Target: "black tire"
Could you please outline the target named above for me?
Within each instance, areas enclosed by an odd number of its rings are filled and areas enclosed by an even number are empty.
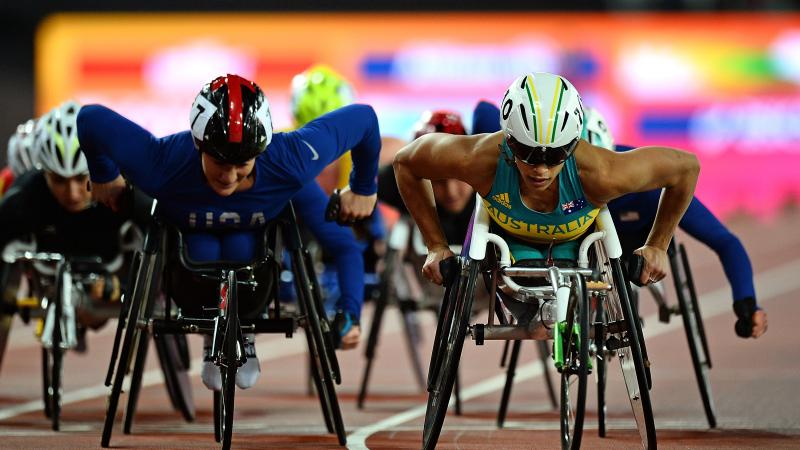
[[[570,450],[579,449],[582,437],[586,398],[588,370],[590,364],[589,353],[589,314],[588,299],[583,278],[580,276],[576,278],[577,295],[574,287],[570,296],[565,330],[561,337],[563,342],[564,365],[561,370],[561,408],[560,421],[562,449]],[[572,331],[577,324],[577,336]]]
[[[389,301],[390,291],[390,280],[395,268],[395,264],[397,257],[397,251],[391,248],[387,250],[385,258],[386,264],[380,278],[379,294],[375,301],[375,307],[373,316],[367,338],[365,350],[365,357],[366,361],[361,380],[359,392],[357,400],[357,409],[363,409],[368,389],[368,385],[378,343],[384,312]]]
[[[149,348],[149,332],[143,330],[140,335],[135,357],[134,364],[130,379],[126,409],[124,417],[123,434],[131,434],[132,425],[135,415],[142,384],[145,364]]]
[[[323,319],[326,324],[328,320],[324,318],[324,309],[317,309],[322,306],[315,300],[314,293],[307,287],[313,287],[312,280],[302,250],[296,250],[292,256],[292,264],[295,274],[295,284],[300,311],[306,318],[306,327],[307,341],[312,362],[312,375],[315,381],[319,396],[323,415],[326,421],[330,420],[340,445],[346,445],[346,433],[334,384],[334,379],[336,372],[336,365],[335,360],[331,360],[330,355],[334,353],[333,344],[329,334],[323,331]],[[314,373],[318,374],[318,378],[313,375]]]
[[[62,302],[64,301],[61,297],[66,290],[63,285],[65,276],[64,277],[65,266],[59,266],[61,267],[57,275],[57,294],[54,304],[55,311],[54,326],[52,333],[52,346],[50,350],[50,385],[48,389],[51,417],[50,415],[52,429],[57,432],[60,428],[61,397],[62,391],[63,359],[64,351],[62,347],[63,334],[62,325],[62,319],[63,315]]]
[[[457,279],[457,285],[446,291],[450,298],[443,301],[443,309],[440,315],[440,328],[437,332],[441,339],[434,344],[439,344],[432,356],[432,366],[434,377],[429,384],[429,392],[423,434],[423,449],[431,449],[435,448],[445,417],[456,376],[474,298],[474,291],[479,265],[476,261],[462,260],[462,265],[466,265],[467,273],[460,271],[461,275]]]
[[[51,405],[49,393],[51,371],[50,356],[49,350],[43,347],[42,350],[42,390],[45,416],[49,419],[52,415],[51,410]]]
[[[616,353],[620,363],[628,392],[631,405],[636,421],[643,448],[653,450],[657,448],[656,433],[651,402],[646,368],[644,362],[641,343],[643,339],[638,326],[639,322],[638,315],[634,312],[628,295],[629,287],[619,259],[610,259],[611,271],[614,289],[609,293],[609,303],[606,307],[610,321],[624,320],[628,325],[627,331],[620,338],[626,341],[628,345],[621,347]]]
[[[101,439],[101,446],[105,448],[109,446],[112,432],[124,379],[129,369],[134,350],[138,344],[141,331],[137,326],[138,321],[146,318],[154,288],[154,279],[159,263],[160,257],[156,254],[147,254],[142,259],[136,278],[131,296],[129,300],[128,314],[125,320],[123,337],[117,361],[117,368],[113,375],[113,381],[107,402],[106,414]]]
[[[550,367],[552,359],[549,353],[548,346],[548,341],[542,340],[537,342],[540,360],[543,368],[543,377],[545,381],[545,385],[551,405],[554,410],[559,408],[559,401],[556,395],[554,385],[549,367]]]
[[[326,365],[330,367],[334,383],[338,385],[341,384],[341,373],[336,352],[334,336],[335,331],[328,319],[323,299],[321,294],[322,292],[317,279],[310,253],[306,249],[301,249],[302,259],[304,263],[305,271],[304,279],[308,279],[308,285],[311,289],[310,296],[316,309],[321,332],[323,337],[322,348],[325,351],[327,360]]]
[[[51,366],[50,385],[48,389],[51,416],[50,417],[53,431],[59,431],[60,427],[61,398],[62,390],[63,360],[63,350],[61,347],[60,330],[60,326],[57,325],[53,333],[53,348],[49,351],[51,360]]]
[[[605,350],[605,340],[603,334],[599,332],[595,336],[594,342],[595,350],[595,365],[594,370],[597,392],[598,435],[601,437],[606,437],[606,414],[607,410],[606,405],[605,396],[607,380],[607,366],[610,353]],[[598,298],[594,298],[597,302],[595,312],[595,323],[599,324],[603,324],[607,321],[603,307],[603,302]]]
[[[314,358],[309,355],[308,367],[312,385],[312,391],[316,393],[320,393],[324,387],[321,380],[320,370],[318,366],[314,361]],[[331,434],[335,434],[336,430],[332,421],[332,413],[325,396],[319,394],[318,398],[320,401],[320,406],[323,413],[323,417],[327,432]],[[308,340],[312,338],[307,335]]]
[[[710,428],[716,428],[716,418],[715,407],[708,372],[711,367],[708,356],[702,319],[699,313],[697,300],[688,264],[688,260],[682,243],[679,247],[680,261],[672,261],[673,277],[675,281],[677,296],[692,361],[694,371],[708,424]],[[687,289],[683,289],[682,282],[685,278]],[[683,267],[677,267],[678,262]]]
[[[221,391],[213,390],[213,413],[214,431],[214,435],[215,441],[219,443],[222,441],[221,428],[221,422],[219,418],[221,414],[220,412],[221,404]]]
[[[508,406],[513,385],[513,380],[514,378],[522,341],[518,340],[514,340],[509,361],[507,367],[506,381],[504,387],[498,412],[497,423],[498,428],[503,428],[507,413]],[[507,343],[511,341],[506,341]]]
[[[174,409],[179,411],[187,422],[192,422],[195,417],[195,408],[191,383],[188,372],[189,368],[186,364],[186,354],[184,354],[186,339],[186,335],[154,335],[154,341],[165,382],[165,386]]]

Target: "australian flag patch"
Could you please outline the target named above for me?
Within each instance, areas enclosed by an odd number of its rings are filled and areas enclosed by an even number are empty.
[[[585,198],[582,198],[574,200],[561,204],[562,210],[565,215],[571,214],[582,209],[586,206],[587,202]]]

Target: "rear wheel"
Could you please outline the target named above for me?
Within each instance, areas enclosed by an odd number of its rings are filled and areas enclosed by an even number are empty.
[[[179,411],[187,422],[193,421],[195,417],[195,409],[191,384],[188,372],[189,368],[186,362],[188,358],[182,353],[186,348],[186,335],[155,335],[154,340],[167,391],[174,408]]]
[[[645,449],[657,449],[656,435],[646,368],[644,362],[641,343],[643,339],[639,331],[638,323],[639,319],[632,307],[628,295],[627,283],[619,259],[609,259],[613,290],[609,292],[607,308],[609,321],[615,322],[622,320],[627,324],[627,330],[615,336],[621,346],[615,351],[620,363],[630,402],[636,421],[642,444]]]
[[[334,380],[338,371],[338,364],[335,360],[335,355],[329,329],[323,331],[323,324],[328,325],[321,302],[316,301],[312,290],[316,285],[316,281],[312,281],[310,273],[303,257],[302,251],[295,251],[292,258],[292,263],[296,278],[296,284],[297,296],[301,311],[305,316],[307,340],[312,365],[311,369],[313,378],[316,385],[324,418],[329,430],[335,432],[340,445],[346,445],[346,434],[339,404],[334,385]]]
[[[50,406],[50,416],[52,429],[57,432],[60,428],[61,396],[62,392],[63,356],[63,350],[61,347],[60,330],[60,326],[56,326],[53,333],[53,347],[49,350],[50,360],[50,383],[48,389],[48,395]]]
[[[109,446],[125,376],[128,372],[135,348],[137,348],[142,331],[137,325],[142,321],[149,319],[148,314],[152,312],[150,305],[155,287],[155,273],[160,262],[159,255],[152,253],[147,253],[142,259],[128,303],[127,314],[124,324],[123,337],[117,361],[117,367],[112,376],[113,380],[107,403],[106,414],[101,439],[101,447]]]
[[[679,305],[692,360],[695,375],[703,404],[705,414],[710,428],[716,428],[716,416],[709,376],[709,371],[711,367],[702,319],[699,308],[684,246],[680,244],[679,249],[680,262],[673,260],[673,277],[675,281]]]
[[[461,275],[457,279],[457,285],[448,289],[449,299],[445,299],[440,317],[440,329],[436,330],[440,338],[435,344],[434,353],[432,357],[432,380],[429,373],[429,392],[423,434],[423,449],[430,449],[435,448],[442,427],[457,374],[458,366],[465,338],[473,301],[475,285],[478,269],[478,264],[470,260],[462,261]]]
[[[602,327],[597,327],[593,346],[595,350],[594,371],[597,390],[598,433],[600,437],[606,437],[606,404],[605,397],[607,374],[607,361],[611,353],[606,350],[604,337],[602,331]],[[598,297],[593,297],[596,302],[595,317],[595,324],[603,324],[607,323],[602,300]]]

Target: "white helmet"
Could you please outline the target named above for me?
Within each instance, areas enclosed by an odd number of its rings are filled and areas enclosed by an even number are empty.
[[[605,120],[598,110],[588,106],[585,110],[585,125],[581,137],[585,140],[594,145],[605,148],[614,151],[615,145],[613,136],[608,127]]]
[[[16,178],[28,171],[39,167],[37,159],[34,153],[34,127],[35,123],[32,119],[18,126],[16,132],[9,138],[7,152],[8,165]]]
[[[43,169],[67,178],[79,175],[88,174],[88,167],[86,159],[80,147],[78,138],[76,118],[81,105],[73,101],[67,101],[56,108],[39,120],[36,125],[34,145],[38,159]]]
[[[542,72],[533,72],[518,77],[508,88],[501,103],[501,129],[518,142],[530,147],[562,147],[570,145],[581,135],[584,119],[584,113],[580,95],[571,83],[561,76]]]

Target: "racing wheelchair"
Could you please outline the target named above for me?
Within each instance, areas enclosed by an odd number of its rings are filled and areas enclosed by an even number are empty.
[[[137,259],[135,282],[130,284],[131,291],[126,314],[119,322],[117,337],[109,366],[109,377],[106,383],[111,386],[101,441],[103,447],[109,446],[124,380],[134,361],[126,417],[126,426],[133,414],[142,372],[141,343],[149,334],[166,335],[197,333],[212,336],[212,358],[220,371],[222,386],[221,391],[214,391],[214,437],[224,450],[230,448],[232,438],[236,372],[245,363],[247,357],[244,351],[243,333],[278,333],[290,338],[299,326],[305,328],[309,352],[312,357],[312,376],[321,403],[323,416],[328,432],[336,434],[340,445],[346,443],[346,434],[334,384],[340,384],[341,377],[334,349],[330,325],[325,315],[320,291],[309,255],[302,243],[293,207],[290,202],[283,212],[264,227],[263,254],[248,264],[228,262],[198,263],[188,259],[181,233],[165,223],[154,205],[142,252]],[[217,307],[208,312],[210,317],[185,317],[172,305],[170,295],[164,295],[165,306],[156,309],[156,301],[163,290],[165,269],[172,254],[181,267],[196,276],[217,283]],[[255,290],[276,285],[282,249],[289,250],[299,308],[296,314],[286,314],[274,295],[268,297],[265,311],[254,318],[239,317],[241,289]]]
[[[3,277],[19,279],[14,293],[0,303],[0,321],[3,329],[0,335],[0,348],[5,349],[7,336],[14,315],[18,315],[25,324],[34,319],[36,325],[36,333],[41,343],[43,401],[45,416],[50,419],[53,430],[60,430],[63,388],[63,360],[66,353],[71,350],[82,351],[81,335],[87,332],[87,328],[99,328],[108,320],[117,316],[121,307],[119,302],[94,301],[90,299],[90,291],[99,279],[104,278],[106,288],[112,286],[110,274],[119,272],[129,261],[130,251],[141,244],[141,233],[129,221],[121,229],[122,244],[120,253],[110,260],[104,261],[97,257],[76,256],[58,253],[35,251],[35,241],[29,242],[14,241],[3,250],[3,257],[7,269],[13,265]],[[182,376],[169,366],[162,365],[165,376],[177,377]],[[187,403],[187,410],[193,415],[193,403]],[[113,289],[105,289],[110,296]],[[4,352],[0,351],[0,364]]]
[[[588,375],[593,366],[589,350],[592,345],[612,350],[619,359],[629,398],[643,448],[656,449],[656,434],[649,392],[651,385],[644,343],[638,320],[630,301],[628,282],[620,260],[622,252],[610,214],[603,207],[596,218],[596,231],[587,235],[581,242],[577,264],[545,264],[541,267],[512,264],[508,244],[498,235],[490,232],[490,219],[479,198],[461,256],[448,259],[442,263],[446,289],[440,312],[428,376],[428,398],[423,431],[423,449],[435,448],[445,418],[464,341],[468,335],[480,346],[487,340],[553,340],[553,363],[561,375],[560,410],[561,446],[566,449],[579,449],[582,435]],[[488,323],[469,325],[468,320],[475,291],[476,279],[481,271],[489,278],[493,298],[499,295],[500,302],[490,302]],[[515,323],[515,316],[495,324],[496,306],[505,304],[511,296],[518,302],[531,305],[537,312],[530,320]],[[593,314],[589,297],[597,298],[604,311],[602,315]],[[536,279],[541,283],[528,285],[528,281]],[[494,246],[501,252],[498,259],[495,254]],[[592,323],[590,317],[601,318]]]
[[[677,315],[681,316],[685,332],[705,414],[710,428],[716,428],[716,415],[708,372],[712,368],[706,336],[693,279],[685,247],[682,243],[676,244],[674,238],[667,250],[677,301],[677,305],[670,305],[663,287],[659,284],[649,284],[646,288],[657,304],[659,321],[669,324],[671,316]],[[596,354],[595,378],[597,383],[598,434],[602,437],[606,437],[606,416],[605,393],[607,362],[614,352],[607,349],[597,348],[597,343],[590,351]],[[498,426],[503,426],[513,383],[513,375],[517,362],[513,353],[507,369],[508,374],[498,414]],[[635,288],[632,292],[633,302],[637,311],[638,292]],[[603,310],[599,307],[596,311],[597,321],[602,320]],[[630,280],[639,287],[638,277]]]

